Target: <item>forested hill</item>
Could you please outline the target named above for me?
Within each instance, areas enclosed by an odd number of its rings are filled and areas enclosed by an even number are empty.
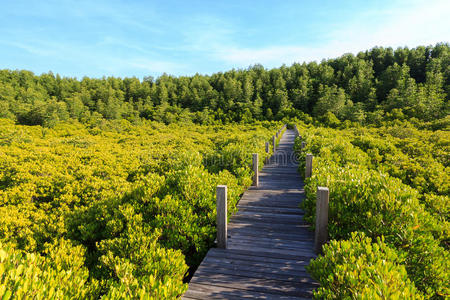
[[[255,65],[245,70],[233,70],[206,76],[176,77],[164,75],[157,78],[147,77],[142,81],[137,78],[109,78],[96,79],[84,77],[83,79],[65,78],[50,73],[37,76],[28,71],[0,70],[0,117],[13,119],[22,124],[51,126],[59,121],[74,118],[84,122],[90,122],[102,119],[126,119],[134,121],[144,118],[168,123],[182,121],[205,123],[250,122],[256,120],[291,118],[310,119],[309,115],[330,123],[338,123],[344,120],[366,124],[376,124],[388,119],[407,119],[416,118],[423,121],[433,121],[447,116],[449,112],[450,84],[450,45],[447,43],[424,47],[391,49],[377,47],[355,55],[347,54],[335,59],[324,60],[320,63],[312,62],[266,70],[262,65]]]

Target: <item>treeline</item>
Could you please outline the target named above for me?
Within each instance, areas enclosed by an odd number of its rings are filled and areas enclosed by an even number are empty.
[[[0,117],[13,119],[20,124],[52,126],[58,121],[73,118],[87,123],[100,119],[125,119],[136,121],[143,118],[168,123],[183,121],[205,124],[239,122],[250,122],[256,120],[280,120],[286,117],[309,120],[310,116],[319,117],[332,125],[347,120],[364,124],[376,124],[389,119],[407,119],[416,118],[422,121],[433,121],[449,114],[450,82],[450,44],[443,43],[425,47],[392,49],[378,47],[356,54],[346,54],[338,58],[289,66],[266,70],[262,65],[254,65],[245,70],[233,70],[208,76],[200,75],[176,77],[164,74],[156,79],[148,76],[141,81],[137,78],[118,78],[112,77],[97,79],[85,77],[81,79],[61,77],[50,72],[37,76],[28,71],[0,70]]]

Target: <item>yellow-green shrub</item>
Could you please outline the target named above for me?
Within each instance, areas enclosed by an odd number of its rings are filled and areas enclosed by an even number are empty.
[[[84,267],[84,249],[80,246],[73,247],[68,241],[60,240],[57,244],[50,246],[46,252],[46,257],[35,253],[27,253],[0,242],[0,298],[5,299],[81,299],[96,298],[98,295],[98,285],[94,282],[89,283],[89,273],[86,267]]]
[[[402,260],[397,254],[395,250],[390,248],[382,239],[378,239],[376,243],[362,233],[351,233],[350,239],[338,241],[334,240],[329,244],[323,246],[323,255],[313,259],[307,269],[321,285],[313,295],[319,299],[424,299],[421,294],[409,279],[405,268],[401,265]]]

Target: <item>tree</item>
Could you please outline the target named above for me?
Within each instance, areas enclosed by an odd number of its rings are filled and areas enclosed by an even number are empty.
[[[336,85],[328,86],[320,85],[319,90],[319,94],[320,96],[314,108],[313,112],[315,116],[319,116],[323,115],[328,112],[331,112],[336,115],[340,116],[342,112],[345,105],[349,99],[345,92],[342,88],[338,88]]]

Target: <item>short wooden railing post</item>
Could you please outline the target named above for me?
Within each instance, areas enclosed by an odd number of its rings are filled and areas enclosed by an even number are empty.
[[[217,227],[217,247],[219,248],[226,249],[227,247],[227,185],[218,185],[216,188],[216,203],[217,215],[216,219]]]
[[[322,250],[322,246],[326,243],[328,236],[328,229],[327,231],[328,223],[328,219],[329,197],[329,189],[326,187],[318,187],[317,190],[316,213],[315,234],[315,251],[318,255]]]
[[[276,138],[274,135],[272,139],[273,141],[272,140],[273,149],[274,154],[276,150]]]
[[[265,152],[268,153],[269,153],[270,149],[268,148],[270,147],[269,142],[266,142],[265,145]]]
[[[313,155],[308,153],[307,155],[306,153],[306,158],[305,175],[305,179],[311,177],[312,175],[312,169],[313,159]]]
[[[253,177],[253,186],[258,186],[259,184],[259,178],[258,161],[258,153],[253,153],[252,157],[253,169],[254,174]]]

